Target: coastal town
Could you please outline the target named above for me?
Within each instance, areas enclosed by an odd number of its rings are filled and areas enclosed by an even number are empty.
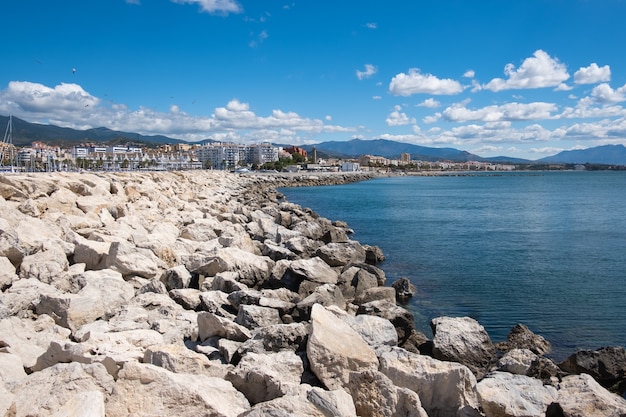
[[[319,155],[314,146],[311,152],[296,146],[277,146],[267,142],[252,144],[225,143],[221,142],[198,144],[185,143],[165,144],[154,147],[139,146],[134,144],[116,145],[92,143],[88,142],[68,147],[55,146],[35,140],[28,146],[18,147],[4,141],[2,145],[2,168],[10,167],[25,172],[38,172],[91,170],[96,171],[179,170],[204,169],[237,171],[266,170],[291,172],[310,171],[335,172],[388,171],[392,170],[409,171],[510,171],[516,169],[514,164],[499,164],[477,161],[426,161],[413,159],[409,153],[402,153],[397,160],[375,155],[361,155],[357,158],[338,158]]]

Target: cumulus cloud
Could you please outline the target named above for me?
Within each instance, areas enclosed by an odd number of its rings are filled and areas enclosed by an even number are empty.
[[[574,82],[577,84],[594,84],[600,82],[605,82],[610,81],[611,75],[610,67],[607,65],[600,67],[595,63],[593,63],[587,67],[582,67],[574,73]]]
[[[514,65],[510,63],[505,66],[504,72],[508,79],[495,78],[482,87],[495,92],[510,89],[526,89],[550,87],[555,87],[560,85],[570,77],[567,71],[566,66],[542,50],[537,50],[532,57],[526,58],[520,67],[516,69]]]
[[[361,80],[372,77],[373,75],[377,73],[378,70],[377,67],[371,64],[365,64],[365,70],[363,71],[358,70],[356,71],[356,75],[359,80]]]
[[[213,14],[218,13],[228,14],[231,13],[240,13],[244,10],[237,1],[233,0],[170,0],[173,2],[179,4],[196,4],[200,7],[201,11]]]
[[[401,106],[395,106],[394,111],[388,115],[385,121],[388,126],[398,126],[412,124],[416,123],[416,118],[410,118],[403,112],[401,112]]]
[[[422,74],[419,69],[414,68],[409,70],[408,74],[400,73],[393,77],[389,86],[389,90],[393,95],[408,96],[418,94],[447,95],[452,95],[457,94],[463,91],[463,87],[458,81],[450,79],[440,79],[431,74]]]
[[[475,76],[475,71],[473,70],[467,70],[463,75],[464,78],[474,78]]]
[[[512,102],[501,105],[493,105],[474,110],[469,109],[463,104],[456,104],[445,109],[442,114],[445,119],[449,121],[456,122],[481,121],[481,122],[514,121],[549,119],[557,109],[556,105],[552,103],[539,102],[527,103],[528,104]]]
[[[432,98],[429,98],[418,104],[418,106],[423,107],[432,108],[436,108],[440,106],[441,104],[440,102]]]
[[[251,109],[249,104],[236,99],[229,101],[225,106],[215,108],[211,116],[192,116],[186,113],[177,105],[173,104],[166,113],[145,107],[132,110],[122,104],[108,105],[90,94],[77,84],[61,84],[53,88],[40,84],[25,82],[11,82],[6,89],[0,91],[0,113],[11,114],[32,122],[47,123],[78,129],[105,127],[115,130],[136,132],[142,134],[161,134],[188,140],[229,138],[234,141],[245,140],[258,141],[261,134],[268,138],[274,137],[285,139],[284,134],[294,135],[288,140],[301,142],[308,139],[296,136],[324,133],[353,132],[357,129],[327,124],[322,120],[303,117],[296,113],[274,109],[269,116],[259,116]]]
[[[623,86],[614,90],[606,83],[602,83],[597,86],[592,90],[591,97],[596,101],[603,104],[623,102],[626,101],[626,84]]]

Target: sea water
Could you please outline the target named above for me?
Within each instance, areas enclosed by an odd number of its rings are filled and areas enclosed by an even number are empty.
[[[326,218],[346,221],[355,232],[352,238],[366,244],[380,246],[387,259],[379,266],[386,272],[388,284],[401,277],[408,277],[417,286],[417,293],[406,306],[414,315],[416,328],[431,337],[430,320],[439,316],[472,317],[483,325],[494,342],[505,340],[510,329],[517,323],[524,323],[534,332],[543,336],[553,344],[552,358],[560,360],[579,349],[591,349],[612,345],[626,346],[626,172],[547,172],[474,174],[458,176],[409,176],[381,178],[347,185],[280,189],[289,201],[310,208]]]

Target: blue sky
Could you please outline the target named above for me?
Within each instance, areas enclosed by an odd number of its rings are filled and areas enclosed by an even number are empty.
[[[28,121],[81,129],[101,127],[144,134],[160,134],[192,141],[208,138],[243,143],[271,142],[300,145],[335,140],[382,138],[432,147],[453,147],[484,156],[503,155],[536,159],[565,150],[609,144],[626,144],[626,0],[579,0],[469,1],[453,0],[421,1],[231,0],[11,0],[2,6],[0,78],[0,114],[13,115]]]

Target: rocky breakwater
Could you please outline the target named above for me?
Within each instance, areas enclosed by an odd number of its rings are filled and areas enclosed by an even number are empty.
[[[275,189],[282,186],[341,183],[369,178],[361,175],[308,176],[304,175],[237,175],[219,172],[200,171],[159,173],[83,173],[0,175],[0,416],[320,416],[618,416],[626,414],[626,401],[604,389],[589,374],[570,375],[544,356],[546,342],[523,327],[514,330],[506,343],[497,347],[507,353],[500,358],[481,325],[468,318],[439,318],[433,321],[433,341],[413,329],[412,315],[395,302],[413,291],[405,281],[387,287],[385,273],[375,265],[383,258],[379,250],[351,240],[347,225],[322,218],[311,210],[283,201]],[[593,355],[570,361],[571,373],[594,360]]]

